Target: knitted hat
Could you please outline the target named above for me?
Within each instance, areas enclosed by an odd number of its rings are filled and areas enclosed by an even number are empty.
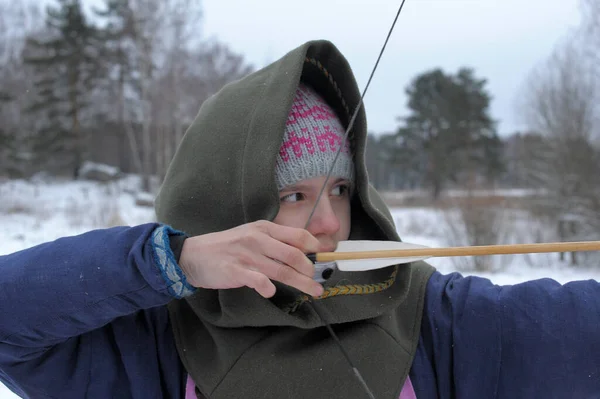
[[[327,176],[329,169],[344,138],[345,130],[334,111],[313,89],[301,83],[297,88],[292,107],[287,120],[283,141],[276,162],[276,181],[278,190],[302,180],[317,177]],[[335,164],[330,178],[344,178],[352,181],[354,177],[354,167],[349,146],[346,142]]]

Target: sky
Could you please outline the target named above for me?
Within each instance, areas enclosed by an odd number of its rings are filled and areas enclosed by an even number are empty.
[[[406,114],[404,89],[417,74],[439,67],[448,73],[454,73],[462,66],[474,68],[477,77],[488,79],[487,89],[492,96],[491,114],[498,122],[498,133],[504,135],[526,128],[517,111],[516,102],[528,75],[534,67],[548,57],[556,45],[578,26],[580,19],[579,0],[407,0],[365,98],[369,130],[376,134],[392,132],[398,125],[397,117]],[[216,36],[258,68],[277,59],[308,40],[323,39],[332,41],[348,59],[362,91],[366,83],[401,1],[397,0],[312,0],[295,1],[272,0],[203,0],[205,36]]]

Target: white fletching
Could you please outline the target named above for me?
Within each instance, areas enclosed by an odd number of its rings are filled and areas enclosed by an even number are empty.
[[[423,249],[428,247],[423,245],[393,241],[389,241],[350,240],[346,241],[340,241],[335,252],[357,252],[368,251],[391,250],[414,249]],[[428,256],[401,257],[389,258],[367,259],[345,260],[336,260],[337,268],[342,271],[364,271],[378,269],[397,264],[403,264],[423,260],[429,258]]]

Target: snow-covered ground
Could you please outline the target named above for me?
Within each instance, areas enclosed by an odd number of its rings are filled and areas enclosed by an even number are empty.
[[[130,225],[154,221],[154,212],[152,208],[136,206],[135,199],[139,192],[140,181],[134,176],[128,176],[116,183],[79,182],[43,179],[31,182],[17,180],[0,182],[0,255],[9,253],[63,236],[77,234],[93,229],[125,224]],[[489,278],[496,284],[504,285],[545,277],[553,278],[562,283],[582,279],[600,279],[600,268],[595,267],[597,254],[581,254],[585,264],[576,268],[568,267],[568,263],[559,261],[557,254],[536,254],[532,255],[496,256],[489,258],[497,272],[478,273],[461,269],[459,263],[466,259],[436,258],[428,260],[442,272],[447,272],[459,270],[465,274],[476,274]],[[468,245],[460,236],[452,235],[447,222],[451,216],[448,212],[427,208],[392,209],[399,233],[403,241],[431,246]],[[504,243],[546,241],[555,240],[547,226],[523,213],[509,211],[502,213],[502,223],[495,227],[498,241],[488,243]],[[0,383],[0,399],[15,398],[13,394]]]

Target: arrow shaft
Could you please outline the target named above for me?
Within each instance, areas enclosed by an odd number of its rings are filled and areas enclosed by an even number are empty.
[[[349,252],[331,252],[317,253],[315,257],[317,262],[328,262],[340,260],[415,257],[443,257],[466,256],[479,256],[509,254],[544,253],[561,252],[596,251],[600,250],[600,241],[586,241],[582,242],[565,242],[530,244],[498,245],[472,246],[439,248],[402,249],[398,250],[384,250]]]

